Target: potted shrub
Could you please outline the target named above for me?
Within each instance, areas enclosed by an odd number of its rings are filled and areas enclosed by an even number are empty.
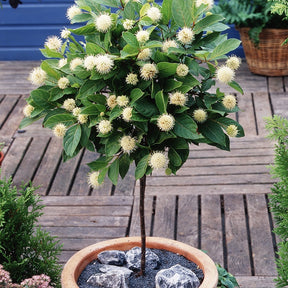
[[[288,64],[287,60],[288,56],[288,49],[284,46],[282,46],[283,41],[288,37],[288,20],[283,16],[271,13],[272,2],[260,0],[232,0],[228,1],[224,0],[220,0],[218,6],[214,6],[214,12],[222,15],[226,18],[225,23],[234,24],[239,31],[245,55],[249,68],[252,73],[269,76],[279,76],[288,75]]]
[[[119,176],[124,178],[131,164],[135,164],[135,178],[140,180],[140,201],[141,235],[137,242],[142,248],[141,272],[145,275],[145,255],[146,241],[144,217],[144,201],[146,178],[154,169],[166,169],[167,174],[176,174],[189,156],[189,145],[204,143],[226,150],[230,149],[230,137],[244,137],[243,127],[227,116],[238,111],[236,96],[226,95],[217,88],[216,83],[221,82],[243,93],[241,88],[234,79],[236,70],[241,63],[237,57],[226,58],[225,54],[237,48],[240,42],[236,39],[229,39],[220,33],[227,27],[220,24],[224,17],[209,13],[213,1],[175,0],[164,0],[162,6],[152,1],[96,0],[79,0],[67,10],[67,17],[79,27],[75,29],[62,29],[61,34],[62,39],[56,36],[49,37],[41,51],[47,59],[30,73],[30,81],[39,87],[32,92],[23,111],[25,116],[21,124],[21,128],[43,117],[43,126],[52,129],[57,137],[63,138],[63,157],[65,161],[75,156],[83,148],[98,152],[95,161],[88,164],[91,170],[87,180],[93,188],[99,187],[107,175],[116,186]],[[69,270],[69,264],[77,258],[81,252],[65,265],[62,280],[63,287],[77,287],[77,277],[89,260],[97,258],[98,251],[111,248],[111,241],[106,248],[100,243],[98,248],[91,246],[86,249],[85,260],[73,264],[78,270]],[[204,272],[211,270],[214,278],[206,287],[217,287],[217,270],[210,258],[211,268],[203,268]],[[136,243],[134,237],[125,241],[131,243]],[[190,257],[202,267],[202,262]],[[149,248],[152,240],[147,238]],[[118,240],[113,240],[119,249]],[[169,246],[180,246],[174,243]],[[219,64],[217,60],[225,60]]]

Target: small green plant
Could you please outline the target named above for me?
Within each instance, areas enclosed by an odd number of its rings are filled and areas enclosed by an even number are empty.
[[[4,142],[0,142],[0,153],[2,151],[5,145],[5,143]]]
[[[44,206],[40,204],[41,200],[39,196],[34,194],[37,188],[33,187],[31,183],[24,185],[19,189],[14,186],[11,177],[10,179],[0,180],[0,262],[6,271],[9,271],[11,277],[14,282],[20,283],[23,279],[32,277],[34,275],[45,274],[49,276],[54,287],[60,287],[60,278],[61,266],[57,263],[61,250],[61,246],[58,241],[47,232],[41,229],[37,224],[38,218],[42,215],[41,211]]]
[[[239,287],[239,284],[237,282],[236,278],[224,268],[219,264],[216,264],[216,265],[218,272],[218,281],[217,288],[234,288]]]
[[[277,284],[277,288],[286,287],[288,280],[288,119],[276,115],[272,118],[266,118],[266,129],[271,133],[267,136],[272,140],[276,140],[275,149],[275,155],[274,164],[269,166],[271,176],[278,181],[273,185],[271,194],[269,194],[270,206],[272,212],[276,223],[276,226],[274,230],[275,234],[279,236],[280,241],[278,244],[278,259],[276,259],[278,276],[276,280]]]
[[[280,15],[285,15],[287,20],[288,18],[288,4],[287,0],[268,0],[271,1],[273,5],[272,5],[271,9],[272,13],[276,13]]]

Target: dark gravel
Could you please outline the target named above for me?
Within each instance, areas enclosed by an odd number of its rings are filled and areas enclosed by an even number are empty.
[[[151,270],[147,271],[145,276],[137,277],[137,273],[133,272],[129,278],[129,288],[137,288],[141,287],[150,288],[155,288],[155,284],[154,280],[157,273],[160,270],[169,268],[177,264],[179,264],[191,270],[196,274],[199,279],[201,284],[203,280],[204,275],[202,270],[198,268],[196,264],[188,260],[182,256],[165,250],[151,249],[151,250],[158,255],[161,264],[159,268],[155,270]],[[89,264],[87,266],[83,271],[80,276],[77,283],[80,288],[103,288],[103,287],[92,285],[86,283],[90,276],[96,273],[99,273],[99,264],[100,264],[98,260],[94,260]]]

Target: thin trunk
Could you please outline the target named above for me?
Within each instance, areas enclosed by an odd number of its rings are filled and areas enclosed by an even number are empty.
[[[144,204],[145,198],[146,179],[146,175],[144,175],[144,176],[140,178],[140,204],[139,209],[140,217],[141,237],[141,270],[139,274],[143,276],[145,275],[145,269],[146,261],[145,257],[146,251],[146,241],[145,222]]]

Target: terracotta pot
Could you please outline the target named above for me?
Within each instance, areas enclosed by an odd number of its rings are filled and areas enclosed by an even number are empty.
[[[62,272],[61,280],[62,288],[79,288],[77,281],[81,273],[89,263],[97,258],[98,253],[107,250],[128,250],[136,246],[141,246],[141,242],[140,237],[127,237],[125,238],[119,238],[101,242],[87,247],[74,254],[67,262]],[[204,279],[200,287],[201,288],[216,288],[218,281],[218,274],[216,266],[210,257],[200,250],[183,243],[177,241],[164,238],[154,237],[147,237],[146,244],[147,248],[162,249],[182,255],[195,263],[204,271]]]
[[[3,159],[4,159],[4,154],[1,150],[0,153],[0,167],[1,167]]]
[[[259,36],[260,41],[258,47],[255,47],[254,43],[250,39],[248,33],[251,28],[237,28],[238,32],[239,31],[247,63],[250,70],[253,73],[266,76],[281,76],[288,75],[288,46],[286,45],[282,46],[282,44],[287,37],[288,39],[288,29],[263,29]]]

